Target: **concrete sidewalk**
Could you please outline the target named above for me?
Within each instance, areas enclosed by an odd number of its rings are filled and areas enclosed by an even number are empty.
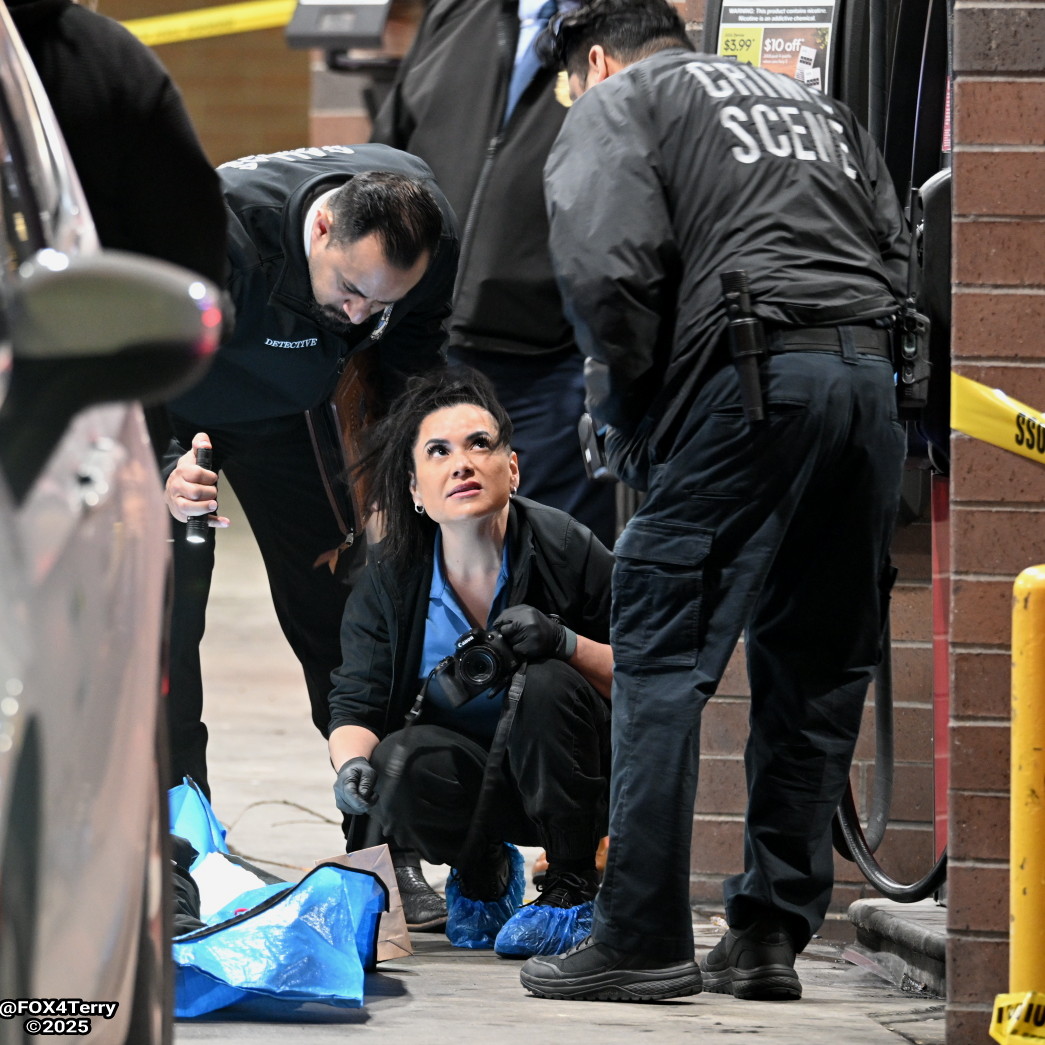
[[[854,1045],[941,1045],[944,1041],[943,1000],[900,990],[881,966],[846,960],[852,934],[847,923],[828,933],[845,939],[816,938],[797,963],[805,994],[799,1003],[754,1003],[714,994],[654,1004],[558,1002],[531,997],[518,983],[519,963],[451,947],[443,934],[413,934],[414,956],[382,964],[367,979],[364,1008],[354,1011],[313,1005],[263,1021],[228,1011],[176,1024],[175,1041],[284,1042],[343,1041],[346,1035],[363,1034],[367,1041],[414,1045],[478,1042],[557,1042],[582,1033],[601,1043],[670,1042],[700,1039],[756,1040],[765,1045],[807,1045],[828,1040]],[[233,528],[217,533],[218,555],[204,655],[212,803],[234,851],[287,880],[296,879],[320,860],[343,851],[339,816],[334,808],[325,744],[312,726],[301,672],[276,625],[260,560],[237,505],[225,489],[220,508],[233,519]],[[725,925],[716,911],[695,914],[694,929],[699,957],[713,946]],[[428,868],[429,881],[441,889],[448,868]]]

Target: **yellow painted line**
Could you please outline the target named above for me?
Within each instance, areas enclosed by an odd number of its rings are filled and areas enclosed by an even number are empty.
[[[1045,464],[1045,414],[1026,405],[998,389],[994,389],[952,372],[951,379],[951,427],[980,440]]]
[[[249,0],[244,2],[196,10],[123,21],[123,25],[147,45],[154,46],[208,37],[281,27],[289,23],[296,6],[296,0]]]

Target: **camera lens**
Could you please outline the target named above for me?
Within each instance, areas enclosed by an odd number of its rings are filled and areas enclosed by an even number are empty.
[[[468,650],[461,656],[458,667],[460,674],[473,685],[485,685],[491,682],[496,676],[498,664],[490,649],[480,647]]]

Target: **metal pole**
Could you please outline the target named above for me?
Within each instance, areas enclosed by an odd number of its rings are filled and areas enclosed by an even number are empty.
[[[1010,896],[1010,994],[1042,990],[1045,971],[1042,967],[1041,934],[1045,919],[1045,564],[1024,569],[1015,582],[1013,603],[1012,674]]]

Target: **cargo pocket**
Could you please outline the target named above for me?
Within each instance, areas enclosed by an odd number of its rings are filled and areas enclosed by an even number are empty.
[[[712,532],[662,521],[633,520],[622,533],[615,546],[611,638],[616,662],[634,664],[690,666],[695,665],[702,605],[704,564],[712,542]]]

